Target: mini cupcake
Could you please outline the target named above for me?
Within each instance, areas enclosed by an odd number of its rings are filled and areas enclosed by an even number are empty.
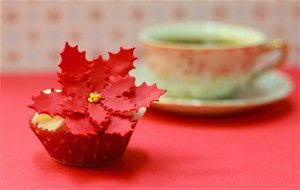
[[[130,139],[138,120],[152,101],[156,101],[166,91],[158,89],[155,84],[150,86],[143,82],[140,86],[135,86],[135,78],[127,73],[134,68],[133,63],[136,58],[133,54],[134,48],[130,49],[123,49],[122,47],[118,53],[109,53],[109,59],[103,59],[101,55],[97,58],[91,61],[86,60],[85,56],[85,52],[79,52],[78,46],[71,47],[67,42],[61,56],[62,59],[59,65],[62,71],[58,73],[58,81],[61,85],[61,89],[50,89],[42,91],[36,96],[32,97],[33,103],[29,107],[35,110],[36,114],[30,119],[30,127],[42,143],[52,158],[61,163],[69,165],[80,166],[92,166],[108,164],[119,159],[126,149]]]

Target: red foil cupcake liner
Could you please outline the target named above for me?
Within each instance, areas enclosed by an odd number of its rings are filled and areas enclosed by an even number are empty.
[[[113,134],[99,133],[96,135],[90,135],[86,136],[80,135],[75,135],[67,131],[62,130],[50,131],[46,129],[39,128],[34,124],[30,123],[30,127],[39,139],[45,148],[52,158],[59,162],[63,164],[75,166],[95,166],[106,165],[112,163],[116,161],[122,156],[126,149],[131,137],[133,131],[130,131],[124,135],[117,134]]]

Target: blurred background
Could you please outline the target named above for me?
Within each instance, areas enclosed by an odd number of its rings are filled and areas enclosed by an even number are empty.
[[[33,1],[1,1],[1,72],[9,73],[18,72],[52,72],[57,70],[57,65],[60,61],[59,53],[62,49],[65,41],[69,41],[72,45],[79,44],[80,50],[87,50],[87,59],[92,59],[100,53],[107,57],[107,51],[116,52],[120,46],[127,47],[137,47],[135,54],[142,60],[142,54],[137,37],[138,31],[142,28],[153,24],[176,21],[204,21],[211,20],[222,21],[246,25],[257,28],[265,32],[269,39],[276,38],[281,38],[288,41],[290,48],[290,52],[287,64],[290,66],[299,66],[299,20],[300,16],[299,9],[299,1],[196,1],[158,2],[150,1],[146,2],[136,1],[125,2],[123,1],[105,2],[92,1],[88,2],[80,1],[43,2]]]

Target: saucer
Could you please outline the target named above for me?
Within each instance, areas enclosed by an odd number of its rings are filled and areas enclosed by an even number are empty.
[[[165,96],[162,96],[159,101],[152,103],[151,107],[155,109],[171,112],[191,114],[222,114],[242,112],[256,108],[276,102],[285,98],[290,94],[293,88],[292,82],[290,80],[284,73],[277,71],[272,71],[262,76],[255,81],[246,89],[238,91],[235,95],[228,99],[205,100],[199,99],[191,99],[177,98]],[[138,68],[131,73],[133,75],[136,77],[138,82],[142,80],[148,81],[149,76],[144,73],[150,73],[145,70],[146,68],[143,63],[139,63]]]

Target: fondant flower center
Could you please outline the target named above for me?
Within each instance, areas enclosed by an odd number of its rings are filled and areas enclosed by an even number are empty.
[[[90,93],[88,98],[88,102],[93,103],[94,103],[98,102],[101,98],[101,93],[91,92],[93,93]]]

